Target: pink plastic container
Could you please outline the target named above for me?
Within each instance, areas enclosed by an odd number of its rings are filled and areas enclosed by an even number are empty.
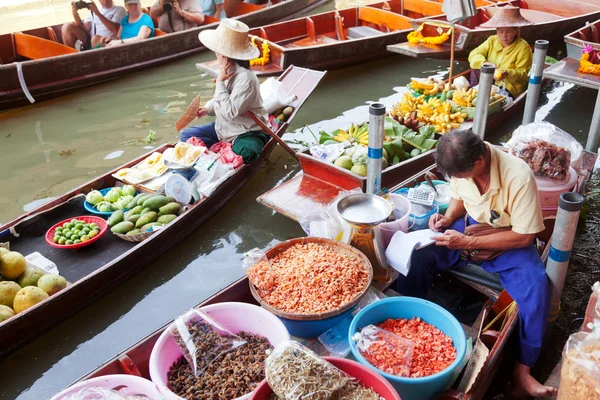
[[[356,378],[360,383],[366,387],[371,388],[385,400],[401,400],[400,396],[389,382],[379,374],[373,370],[357,362],[352,360],[334,357],[323,357],[328,361],[341,370],[345,372],[352,377]],[[254,392],[250,398],[252,400],[268,400],[270,395],[273,393],[267,381],[264,379]]]
[[[126,386],[121,391],[124,393],[132,395],[137,393],[145,395],[152,400],[161,400],[165,398],[159,391],[156,384],[146,379],[137,376],[121,374],[117,374],[115,375],[109,375],[93,378],[76,384],[68,388],[51,398],[51,400],[60,400],[71,394],[74,394],[87,387],[99,387],[107,389],[112,389],[121,386]]]
[[[291,339],[290,335],[284,325],[277,317],[261,307],[247,303],[225,302],[201,307],[200,309],[205,312],[228,329],[235,333],[243,331],[264,336],[274,346]],[[170,368],[183,354],[170,333],[174,327],[172,323],[161,335],[153,347],[149,363],[150,376],[166,399],[182,399],[167,388],[167,374]],[[249,399],[251,392],[246,395],[235,400]]]
[[[547,207],[557,207],[560,193],[571,191],[577,183],[578,176],[575,170],[570,166],[567,178],[561,182],[557,182],[551,179],[547,178],[536,177],[536,181],[538,189],[540,201],[542,208]]]
[[[393,193],[388,194],[394,203],[394,212],[399,218],[392,222],[384,223],[379,224],[379,228],[384,247],[387,248],[387,247],[395,233],[400,230],[404,232],[408,232],[408,221],[412,208],[410,201],[404,196]]]

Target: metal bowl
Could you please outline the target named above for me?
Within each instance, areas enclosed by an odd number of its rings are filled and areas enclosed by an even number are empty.
[[[339,213],[348,223],[356,225],[376,225],[384,221],[389,217],[393,210],[392,205],[386,200],[379,196],[371,194],[365,194],[361,193],[347,196],[340,200],[337,205],[337,209]]]

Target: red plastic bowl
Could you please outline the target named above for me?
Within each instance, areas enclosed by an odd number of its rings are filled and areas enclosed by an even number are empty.
[[[88,245],[96,241],[106,233],[108,229],[108,226],[106,222],[103,218],[92,216],[79,216],[71,218],[62,221],[52,226],[47,232],[45,236],[45,239],[48,244],[53,247],[63,249],[75,249],[83,247]],[[76,244],[66,245],[61,245],[53,242],[55,232],[57,228],[62,226],[65,222],[69,222],[73,219],[77,219],[86,223],[96,223],[100,228],[99,234],[87,241]]]
[[[322,357],[326,360],[352,377],[356,378],[363,386],[374,389],[373,390],[386,400],[401,400],[400,396],[389,382],[379,374],[371,369],[357,362],[352,360],[334,357]],[[268,400],[269,396],[273,393],[265,378],[259,385],[251,395],[250,400]]]

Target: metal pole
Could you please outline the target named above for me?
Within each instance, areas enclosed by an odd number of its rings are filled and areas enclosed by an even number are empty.
[[[380,191],[381,187],[382,161],[383,150],[384,129],[385,105],[378,103],[372,103],[369,108],[369,126],[368,149],[367,176],[367,183],[366,192],[370,194],[374,194]]]
[[[495,65],[488,63],[482,65],[480,72],[480,78],[478,88],[477,101],[473,125],[473,132],[483,139],[485,135],[485,131],[489,106],[489,100],[491,92],[491,88],[493,83],[493,77],[495,70]]]
[[[549,43],[547,40],[537,40],[535,43],[535,48],[533,58],[533,64],[527,92],[525,108],[523,118],[523,125],[534,122],[540,93],[541,89],[541,85],[546,56]]]
[[[599,145],[600,135],[600,92],[599,90],[597,97],[593,115],[592,117],[590,129],[588,137],[586,144],[586,150],[591,151],[589,152],[597,153]]]
[[[556,319],[560,308],[560,301],[563,289],[569,261],[576,231],[580,212],[583,204],[583,196],[577,193],[571,192],[565,192],[560,195],[559,202],[559,208],[557,213],[553,235],[547,263],[546,270],[551,286],[551,301],[549,313],[547,334],[548,336]]]

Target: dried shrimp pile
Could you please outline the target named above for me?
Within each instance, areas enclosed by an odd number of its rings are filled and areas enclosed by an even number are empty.
[[[597,333],[578,332],[570,336],[563,352],[563,363],[561,371],[561,377],[558,396],[558,400],[584,399],[589,400],[600,400],[600,338]]]
[[[248,271],[248,276],[261,298],[270,305],[279,310],[286,312],[304,314],[313,314],[322,313],[338,309],[351,302],[370,284],[368,271],[358,258],[352,255],[343,255],[336,252],[331,246],[314,243],[307,244],[296,244],[268,261],[262,261],[252,266]]]

